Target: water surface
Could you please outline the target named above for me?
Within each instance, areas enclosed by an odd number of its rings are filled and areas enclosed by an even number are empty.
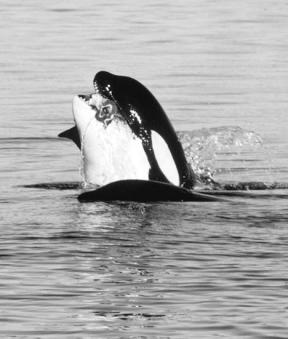
[[[223,183],[260,181],[268,185],[275,183],[288,183],[288,147],[287,120],[288,60],[287,28],[288,4],[283,0],[219,1],[205,0],[200,3],[185,0],[178,2],[156,0],[140,3],[130,0],[120,1],[48,1],[2,1],[0,6],[1,20],[0,88],[1,92],[0,127],[0,179],[2,191],[0,199],[0,278],[0,337],[8,338],[287,338],[287,320],[288,275],[287,266],[287,191],[281,189],[249,192],[247,196],[230,197],[228,202],[202,203],[160,203],[156,204],[114,203],[80,204],[76,199],[81,190],[75,185],[66,190],[33,188],[22,187],[30,184],[80,182],[79,154],[74,145],[57,138],[57,134],[72,124],[71,103],[74,93],[91,92],[93,75],[101,69],[135,77],[148,87],[160,101],[178,131],[188,131],[195,139],[188,150],[198,165],[213,172],[215,180]],[[249,135],[259,136],[261,142],[249,139]]]

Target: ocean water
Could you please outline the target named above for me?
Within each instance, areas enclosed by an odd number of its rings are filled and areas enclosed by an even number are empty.
[[[288,4],[285,0],[203,1],[150,1],[71,1],[2,0],[0,6],[1,19],[0,88],[0,183],[0,338],[162,338],[257,338],[287,338],[288,329],[287,208],[288,190],[288,42]],[[73,144],[57,138],[58,133],[72,125],[71,101],[75,94],[93,91],[92,82],[95,73],[100,70],[132,76],[147,86],[159,100],[182,139],[188,159],[200,175],[211,177],[225,188],[227,201],[203,203],[79,203],[77,197],[80,192],[80,154]],[[24,186],[40,184],[40,188]],[[238,190],[228,190],[229,185]]]

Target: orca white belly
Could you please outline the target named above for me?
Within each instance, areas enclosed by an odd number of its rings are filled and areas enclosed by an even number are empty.
[[[94,118],[90,123],[86,131],[82,141],[82,158],[83,166],[82,171],[85,182],[91,184],[104,185],[113,181],[129,179],[139,179],[148,180],[149,169],[150,167],[145,153],[142,146],[141,140],[134,136],[127,124],[118,120],[114,120],[107,126],[97,122]]]

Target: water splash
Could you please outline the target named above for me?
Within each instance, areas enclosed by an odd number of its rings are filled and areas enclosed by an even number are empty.
[[[182,144],[187,159],[194,171],[199,182],[205,184],[215,183],[214,178],[217,168],[216,163],[218,155],[222,153],[238,154],[244,150],[255,150],[263,145],[263,140],[258,134],[252,131],[246,130],[236,126],[220,126],[222,127],[210,128],[204,128],[199,130],[186,132],[177,132],[178,136]]]
[[[186,157],[194,171],[200,184],[211,184],[215,185],[215,174],[219,170],[217,162],[220,153],[221,154],[226,153],[230,159],[233,154],[239,154],[245,150],[254,150],[263,145],[263,141],[261,137],[253,131],[249,131],[236,126],[225,126],[207,129],[205,128],[199,130],[186,132],[177,132],[178,136],[183,146]],[[94,116],[87,125],[81,141],[81,159],[80,172],[84,188],[95,188],[86,180],[84,167],[85,165],[85,155],[84,151],[85,141],[88,131],[94,119]],[[232,167],[224,169],[232,171]]]

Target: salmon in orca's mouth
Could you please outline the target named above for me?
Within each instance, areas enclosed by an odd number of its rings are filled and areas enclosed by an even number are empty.
[[[116,115],[119,119],[122,116],[118,115],[117,116],[117,110],[116,106],[113,102],[113,101],[108,99],[103,96],[98,92],[86,95],[81,94],[77,96],[84,101],[91,109],[95,111],[95,118],[99,121],[103,123],[107,126],[113,119]]]
[[[68,130],[64,131],[57,136],[70,139],[75,143],[80,150],[81,148],[81,142],[83,135],[81,135],[79,122],[82,118],[85,119],[85,117],[89,116],[93,117],[107,127],[116,116],[120,120],[121,116],[117,114],[117,108],[115,104],[110,100],[102,96],[98,93],[84,94],[80,94],[75,96],[73,100],[73,106],[74,118],[76,125]],[[75,107],[77,102],[83,103],[82,112],[83,110],[83,117],[80,118],[77,124],[75,113],[76,109]]]

